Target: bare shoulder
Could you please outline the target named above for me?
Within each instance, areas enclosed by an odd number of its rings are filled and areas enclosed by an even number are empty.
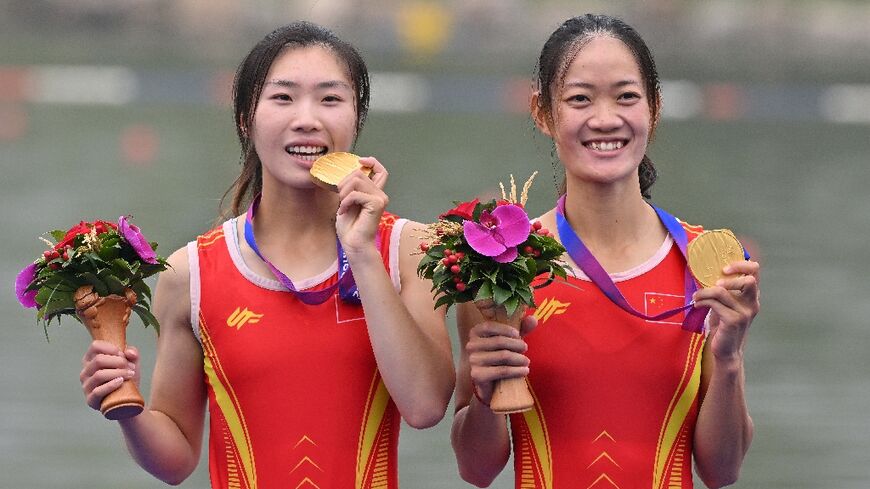
[[[412,239],[416,242],[419,242],[422,234],[426,226],[426,224],[411,220],[407,220],[402,230],[402,235],[403,241],[406,237]]]
[[[402,228],[400,236],[399,250],[401,261],[414,261],[415,265],[419,258],[416,254],[419,249],[419,245],[423,240],[423,235],[426,225],[415,221],[407,220]]]
[[[550,229],[554,229],[556,225],[556,213],[555,209],[551,209],[538,217],[531,220],[541,222],[542,226]]]
[[[172,253],[167,260],[169,267],[159,275],[156,287],[153,305],[154,312],[161,324],[174,324],[183,323],[190,324],[190,264],[186,246]]]

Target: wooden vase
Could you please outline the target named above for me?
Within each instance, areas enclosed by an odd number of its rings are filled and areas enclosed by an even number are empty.
[[[113,294],[105,297],[100,297],[93,289],[92,285],[86,285],[77,289],[74,295],[76,312],[94,340],[103,340],[111,343],[119,348],[123,352],[126,347],[126,330],[132,309],[137,299],[135,292],[128,288],[123,296]],[[144,408],[144,400],[135,384],[132,380],[124,380],[120,387],[106,396],[102,401],[100,409],[105,418],[115,420],[128,418],[139,414]]]
[[[507,414],[523,412],[532,408],[535,403],[530,391],[525,376],[496,380],[489,408],[496,414]],[[507,324],[519,330],[521,321],[525,315],[526,307],[521,304],[509,317],[504,306],[495,306],[492,301],[482,301],[475,304],[483,316],[488,320]]]

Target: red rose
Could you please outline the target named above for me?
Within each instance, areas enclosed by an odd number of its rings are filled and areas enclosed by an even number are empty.
[[[473,220],[473,213],[475,208],[479,203],[479,199],[475,198],[473,201],[460,203],[454,208],[438,216],[440,220],[447,216],[452,215],[458,216],[464,219],[469,220]]]
[[[65,247],[65,246],[72,245],[76,237],[80,235],[89,233],[91,229],[91,224],[82,221],[70,229],[59,243],[55,245],[54,249],[58,250]]]
[[[107,232],[110,230],[118,230],[117,226],[113,223],[100,220],[95,221],[93,226],[96,230],[98,234],[102,234]]]

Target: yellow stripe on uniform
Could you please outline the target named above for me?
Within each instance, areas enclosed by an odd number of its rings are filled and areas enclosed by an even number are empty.
[[[388,392],[378,372],[375,372],[370,389],[369,401],[366,407],[364,421],[360,434],[358,449],[355,489],[362,489],[365,482],[365,477],[377,434],[385,413],[390,397]]]
[[[523,413],[524,418],[530,434],[532,443],[540,465],[543,489],[552,489],[553,485],[553,478],[551,450],[547,428],[539,402],[529,384],[529,389],[532,394],[534,401],[533,408]]]
[[[693,334],[685,364],[683,374],[669,406],[660,433],[654,467],[653,489],[661,487],[669,456],[674,447],[683,424],[699,391],[701,370],[701,355],[700,350],[703,346],[705,339],[704,335]]]
[[[231,386],[224,386],[218,373],[221,369],[219,360],[214,353],[206,327],[201,328],[203,347],[207,354],[204,355],[204,371],[213,389],[216,402],[228,425],[232,438],[240,457],[245,477],[250,489],[257,489],[255,463],[249,437],[243,416],[236,397]],[[202,315],[200,316],[201,323],[204,327]]]

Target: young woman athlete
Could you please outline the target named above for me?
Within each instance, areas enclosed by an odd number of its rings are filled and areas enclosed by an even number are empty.
[[[759,309],[758,264],[749,260],[732,263],[723,270],[731,276],[696,292],[681,249],[702,230],[662,214],[645,200],[657,174],[646,152],[660,113],[659,79],[650,51],[634,29],[611,16],[587,15],[567,20],[550,36],[539,57],[537,87],[530,104],[536,127],[552,139],[567,176],[560,204],[539,218],[544,227],[554,231],[569,253],[565,257],[577,275],[536,291],[536,320],[525,321],[523,337],[506,325],[484,321],[473,306],[462,305],[457,313],[462,349],[452,441],[462,478],[479,486],[488,486],[504,467],[513,447],[516,488],[653,488],[692,487],[692,461],[705,485],[719,487],[735,482],[754,431],[744,397],[744,351],[749,327]],[[494,414],[488,407],[496,379],[526,375],[536,401],[533,410],[510,416],[510,436],[505,416]],[[685,305],[686,298],[694,301],[694,307],[665,318],[659,312]],[[692,317],[702,326],[706,315],[706,330],[680,327]]]
[[[193,471],[199,459],[206,405],[210,416],[209,469],[213,488],[338,487],[397,487],[397,449],[400,418],[417,429],[432,426],[442,418],[455,383],[452,359],[442,311],[434,309],[428,286],[416,277],[417,224],[385,213],[387,169],[373,157],[360,159],[373,172],[370,179],[357,170],[338,184],[338,194],[313,185],[308,172],[314,160],[322,154],[351,150],[365,119],[369,100],[368,69],[355,49],[321,26],[299,21],[271,32],[251,50],[237,70],[234,87],[234,114],[242,150],[242,171],[233,188],[232,218],[170,256],[171,269],[159,276],[153,307],[161,326],[149,405],[141,414],[119,422],[131,454],[141,467],[167,483],[179,483]],[[139,353],[132,347],[123,352],[107,343],[94,341],[84,356],[81,380],[87,404],[93,408],[125,378],[140,379]]]

